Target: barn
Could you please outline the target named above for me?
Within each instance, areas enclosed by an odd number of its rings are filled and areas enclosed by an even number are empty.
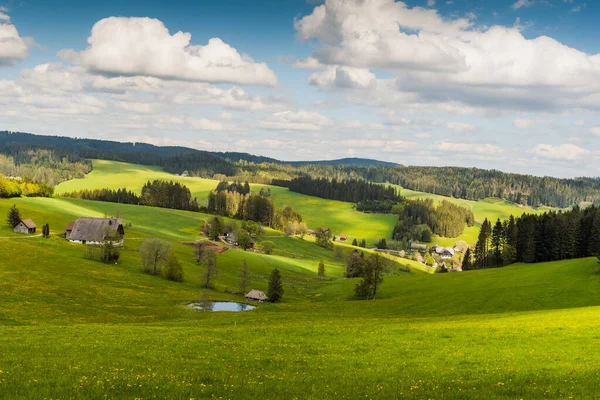
[[[36,231],[37,226],[36,225],[31,219],[22,219],[13,229],[15,233],[30,234],[34,234]]]
[[[123,246],[124,232],[122,223],[117,218],[104,218],[82,217],[67,225],[65,229],[65,238],[73,243],[88,244],[100,244],[106,240],[111,240],[114,246]]]

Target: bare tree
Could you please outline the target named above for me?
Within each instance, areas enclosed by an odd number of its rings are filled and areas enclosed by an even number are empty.
[[[167,257],[171,249],[171,245],[167,242],[159,239],[145,239],[140,246],[140,252],[143,271],[156,276],[160,271],[160,267],[167,259]]]
[[[195,250],[196,264],[199,265],[203,260],[206,244],[204,241],[196,241],[194,244]]]

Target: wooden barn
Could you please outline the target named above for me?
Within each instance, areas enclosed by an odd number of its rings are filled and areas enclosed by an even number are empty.
[[[65,238],[71,242],[83,244],[100,244],[106,240],[111,240],[114,246],[122,246],[124,238],[124,231],[122,223],[117,218],[104,218],[82,217],[67,225],[65,229]]]
[[[36,229],[37,227],[35,223],[30,219],[22,219],[13,229],[15,233],[29,234],[33,234],[36,233]]]

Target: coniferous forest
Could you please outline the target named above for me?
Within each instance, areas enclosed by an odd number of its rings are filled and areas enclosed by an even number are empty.
[[[506,265],[516,262],[533,263],[579,258],[600,255],[600,207],[594,206],[583,209],[577,207],[565,212],[548,212],[541,215],[526,214],[517,218],[511,216],[509,220],[502,222],[498,219],[494,224],[486,219],[482,225],[477,243],[474,250],[473,269],[495,267]]]

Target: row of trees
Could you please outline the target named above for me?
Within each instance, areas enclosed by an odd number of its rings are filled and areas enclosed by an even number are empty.
[[[398,220],[392,233],[392,238],[399,241],[406,242],[409,240],[414,240],[426,242],[430,242],[433,233],[440,236],[447,237],[457,237],[462,234],[466,226],[473,226],[474,222],[474,215],[472,210],[465,207],[459,206],[443,199],[437,206],[432,199],[424,199],[422,200],[408,200],[402,203],[402,209]]]
[[[352,179],[339,181],[335,179],[328,179],[326,178],[316,179],[309,177],[299,177],[288,181],[274,181],[273,184],[288,187],[291,191],[317,197],[348,202],[356,203],[364,201],[387,200],[397,201],[401,199],[395,188],[362,180]]]
[[[35,182],[25,179],[18,179],[8,178],[0,174],[0,198],[10,198],[23,196],[32,197],[52,197],[54,191],[52,187],[43,182]]]
[[[234,192],[244,195],[250,194],[251,190],[248,181],[243,184],[238,181],[229,182],[223,179],[217,186],[216,191],[219,192],[223,191]]]
[[[472,260],[466,256],[463,265],[463,269],[470,269],[498,267],[516,262],[533,263],[596,256],[600,256],[600,207],[592,206],[584,209],[577,207],[565,212],[548,212],[541,215],[525,214],[517,218],[511,216],[509,220],[502,222],[498,219],[494,225],[486,219],[482,225]]]
[[[101,189],[84,190],[61,194],[65,197],[99,201],[126,204],[140,204],[140,197],[133,192],[124,188],[114,190],[105,188]]]

